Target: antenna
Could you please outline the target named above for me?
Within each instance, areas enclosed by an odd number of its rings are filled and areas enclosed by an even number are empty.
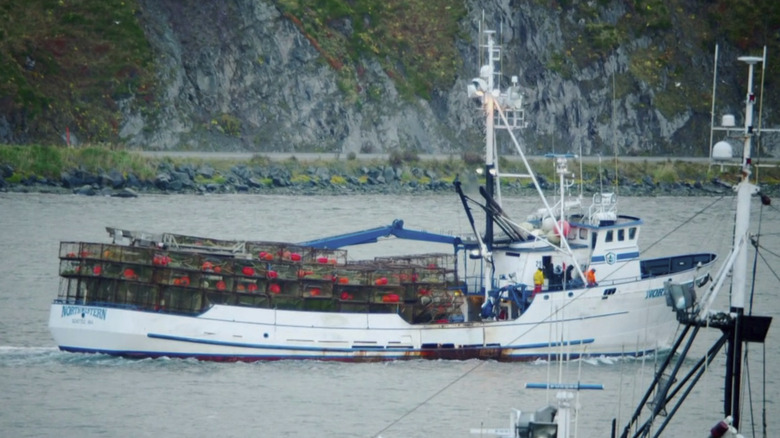
[[[714,65],[713,79],[712,92],[711,115],[711,130],[710,135],[709,148],[710,166],[712,165],[713,155],[713,137],[714,133],[715,107],[716,91],[717,77],[718,57],[718,53],[719,47],[716,43],[715,49],[713,66]]]
[[[737,126],[734,114],[723,114],[720,126],[714,125],[716,75],[713,80],[713,94],[710,151],[710,167],[716,160],[723,170],[724,165],[743,166],[744,158],[751,158],[750,166],[757,171],[750,173],[757,182],[758,177],[757,168],[762,167],[776,167],[776,164],[766,164],[752,163],[752,144],[748,149],[743,145],[741,157],[734,157],[734,146],[739,138],[743,140],[747,137],[756,137],[756,146],[762,133],[779,133],[780,129],[772,128],[773,129],[762,128],[761,111],[763,104],[763,83],[766,66],[765,65],[767,53],[765,47],[762,56],[742,56],[737,59],[749,65],[748,86],[748,94],[746,98],[746,109],[744,127]],[[761,63],[762,72],[759,99],[756,103],[756,94],[752,91],[753,83],[753,74],[757,63]],[[714,131],[725,131],[725,139],[712,144]],[[758,103],[759,107],[757,126],[753,126],[754,120],[753,107]],[[758,156],[758,145],[756,148],[755,156]],[[716,47],[716,63],[717,61],[717,45]]]
[[[615,121],[615,107],[616,93],[615,76],[613,71],[612,79],[613,85],[612,113],[613,133],[613,150],[615,161],[615,192],[617,195],[619,188],[618,158],[618,149],[615,132],[616,132]]]
[[[600,192],[604,193],[603,192],[603,184],[602,165],[602,157],[600,153],[598,156],[599,180],[600,186]]]
[[[759,158],[761,143],[761,136],[762,114],[763,102],[764,82],[766,66],[767,51],[767,47],[764,46],[763,54],[761,78],[759,100],[758,123],[758,132],[756,136],[756,158]],[[756,169],[755,181],[758,182],[758,165]]]

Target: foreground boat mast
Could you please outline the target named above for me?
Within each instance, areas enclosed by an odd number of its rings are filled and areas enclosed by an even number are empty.
[[[745,314],[748,257],[746,245],[750,241],[749,228],[752,195],[760,194],[759,187],[750,182],[752,163],[752,139],[759,131],[753,127],[753,113],[756,97],[753,91],[753,75],[756,64],[765,62],[765,57],[744,56],[737,59],[748,64],[748,79],[744,128],[742,132],[743,146],[740,168],[740,180],[735,188],[737,196],[737,207],[734,230],[733,249],[712,285],[699,303],[695,303],[695,296],[686,288],[679,285],[667,285],[668,301],[677,311],[678,319],[685,327],[672,350],[659,369],[653,382],[620,437],[659,437],[723,345],[727,345],[723,413],[725,418],[712,429],[711,436],[721,437],[728,433],[737,434],[741,418],[741,400],[744,359],[743,345],[748,342],[764,343],[772,317]],[[698,331],[703,327],[719,328],[723,334],[702,359],[677,383],[677,376]],[[710,312],[711,305],[730,273],[732,279],[729,312]],[[730,146],[725,142],[719,142],[714,149],[718,159],[727,159],[731,157]],[[655,390],[656,394],[650,405],[652,412],[643,424],[637,425],[642,409]],[[654,432],[653,423],[659,415],[666,417]],[[768,197],[761,195],[761,201],[767,206],[770,201]],[[672,406],[672,401],[679,394],[680,398]],[[636,425],[633,435],[629,434]],[[679,353],[675,360],[674,353]]]

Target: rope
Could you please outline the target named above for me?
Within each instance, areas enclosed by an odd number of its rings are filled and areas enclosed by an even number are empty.
[[[780,212],[780,209],[777,209],[779,208],[773,205],[769,204],[768,207],[776,211]]]
[[[463,379],[471,373],[482,366],[484,364],[488,361],[479,361],[475,366],[452,381],[409,410],[404,414],[392,422],[384,428],[372,436],[378,437],[383,433],[420,408],[425,405],[448,389],[456,383]]]
[[[769,263],[763,255],[764,254],[759,253],[758,255],[761,259],[766,264],[767,268],[772,274],[775,278],[776,280],[780,281],[780,276],[769,264]],[[766,251],[766,249],[762,248],[763,249]],[[773,254],[776,255],[778,254]]]
[[[714,201],[694,214],[694,215],[671,230],[660,238],[643,250],[647,251],[659,243],[664,240],[670,235],[689,223],[698,216],[709,209],[718,202],[724,199],[725,195],[718,198]]]
[[[763,437],[766,438],[767,436],[767,415],[766,411],[767,399],[767,385],[766,372],[767,368],[766,363],[766,343],[763,343],[762,347],[763,349],[763,383],[762,388],[763,392],[762,411],[762,425]]]
[[[756,247],[760,247],[763,251],[768,253],[776,257],[780,258],[780,254],[777,253],[765,247],[760,245],[757,242],[755,243]],[[765,234],[761,236],[767,236],[767,234]]]
[[[753,302],[755,291],[757,266],[759,258],[765,263],[767,268],[774,276],[776,280],[780,281],[777,272],[773,269],[759,249],[779,257],[780,255],[771,251],[760,245],[759,240],[763,216],[763,206],[768,204],[762,204],[759,213],[757,232],[755,237],[752,242],[755,248],[755,252],[751,293],[750,300],[750,306],[748,314],[752,315]],[[767,400],[767,378],[766,343],[763,343],[762,366],[763,377],[762,388],[762,407],[761,414],[762,436],[767,438],[767,414],[766,410]],[[744,361],[746,373],[748,400],[750,408],[751,427],[754,438],[756,434],[755,422],[756,423],[753,407],[752,389],[750,385],[749,358],[749,344],[745,344]]]
[[[706,206],[673,229],[659,239],[654,242],[648,247],[641,250],[644,252],[649,251],[653,247],[684,226],[689,224],[698,216],[709,209],[718,202],[724,199],[725,195],[715,199],[716,200]],[[613,275],[616,274],[628,265],[624,265],[612,272]],[[602,281],[607,280],[611,277],[608,276],[601,279]]]

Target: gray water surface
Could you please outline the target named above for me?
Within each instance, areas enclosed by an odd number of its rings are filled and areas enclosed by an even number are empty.
[[[580,392],[579,437],[608,436],[612,417],[624,424],[652,376],[654,360],[592,360],[549,365],[543,362],[522,364],[472,361],[421,361],[363,364],[288,361],[260,363],[211,363],[188,360],[133,360],[58,352],[47,329],[49,305],[58,293],[58,242],[85,240],[108,242],[105,227],[211,236],[218,238],[299,242],[329,235],[388,225],[396,218],[404,219],[406,228],[466,233],[470,228],[456,195],[313,197],[233,195],[207,196],[181,195],[119,199],[37,194],[0,194],[0,437],[373,437],[469,437],[470,427],[507,427],[511,408],[534,410],[554,394],[523,389],[524,383],[561,380],[604,384],[605,391]],[[639,240],[650,257],[671,252],[716,251],[724,260],[732,236],[732,201],[713,198],[621,198],[620,213],[638,215],[646,221]],[[720,418],[722,407],[722,360],[720,356],[664,436],[704,437]],[[762,244],[773,252],[759,259],[759,269],[768,263],[778,266],[780,215],[775,209],[764,208],[761,224]],[[381,255],[448,250],[444,248],[395,240],[381,243],[378,250],[362,246],[349,251],[352,260]],[[759,314],[776,316],[779,309],[776,276],[766,269],[760,269],[754,302],[761,304]],[[757,410],[764,390],[762,345],[753,345],[750,367],[750,388]],[[778,402],[780,382],[771,368],[766,377],[770,437],[780,429]],[[507,210],[521,219],[537,206],[530,198],[505,199]],[[780,335],[774,326],[766,343],[766,361],[770,366],[780,361]],[[751,418],[747,406],[743,410],[743,432],[760,425],[760,417]],[[694,349],[701,355],[710,345],[703,342]],[[753,229],[757,229],[759,208],[756,201]],[[713,341],[719,333],[712,332],[704,337]],[[725,294],[717,303],[727,303]]]

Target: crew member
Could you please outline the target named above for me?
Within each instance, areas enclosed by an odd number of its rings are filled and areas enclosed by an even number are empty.
[[[586,273],[587,286],[590,287],[597,286],[598,284],[596,281],[595,270],[594,268],[590,268]]]
[[[544,281],[544,275],[543,271],[541,267],[539,267],[535,273],[534,276],[534,292],[533,290],[534,295],[539,292],[541,292]]]

